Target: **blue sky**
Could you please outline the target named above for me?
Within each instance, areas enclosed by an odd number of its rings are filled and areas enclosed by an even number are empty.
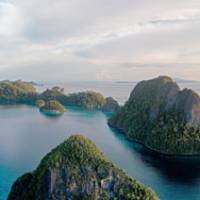
[[[77,80],[81,81],[96,80],[120,80],[135,81],[165,74],[174,77],[199,80],[200,76],[200,0],[128,0],[72,0],[61,0],[57,1],[51,0],[0,0],[0,79],[19,79],[42,81],[68,81]]]

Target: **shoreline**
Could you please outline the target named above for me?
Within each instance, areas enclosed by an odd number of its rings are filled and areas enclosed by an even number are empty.
[[[54,116],[58,116],[64,114],[64,112],[62,112],[54,110],[40,110],[40,112],[46,115]]]
[[[167,158],[167,157],[174,158],[192,158],[196,157],[200,158],[200,153],[185,153],[181,154],[173,153],[167,153],[160,151],[154,149],[144,144],[144,143],[132,138],[128,137],[125,132],[121,129],[117,128],[113,126],[109,123],[107,123],[110,128],[114,130],[117,134],[121,134],[124,135],[125,138],[129,141],[133,143],[141,145],[141,146],[152,153],[156,154],[158,156],[163,156]]]

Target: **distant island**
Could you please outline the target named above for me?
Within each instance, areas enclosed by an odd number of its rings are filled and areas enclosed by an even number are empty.
[[[39,86],[43,84],[40,84],[34,81],[24,81],[20,79],[13,81],[8,80],[4,80],[0,81],[0,83],[14,83],[19,82],[34,86]]]
[[[178,78],[174,78],[175,81],[179,83],[199,83],[199,81],[195,80],[191,80]]]
[[[108,122],[110,126],[119,130],[126,135],[129,139],[140,143],[152,150],[165,154],[176,155],[200,155],[200,97],[193,91],[189,89],[180,90],[179,86],[170,77],[164,76],[160,76],[160,77],[138,83],[132,92],[129,99],[121,109],[111,117]]]
[[[62,89],[61,91],[60,88],[55,87],[51,89],[48,89],[39,95],[38,97],[42,100],[46,101],[51,100],[55,100],[61,103],[62,105],[67,106],[75,106],[89,110],[101,110],[105,112],[115,112],[118,110],[119,106],[118,102],[111,97],[107,98],[106,98],[101,94],[97,92],[90,91],[75,93],[65,95]]]
[[[16,180],[12,187],[11,191],[8,197],[8,200],[54,200],[62,199],[85,200],[95,200],[99,199],[106,200],[135,200],[133,199],[142,200],[157,200],[159,199],[155,193],[151,189],[144,186],[129,176],[122,170],[118,168],[109,160],[103,154],[92,141],[85,137],[80,135],[74,135],[54,149],[44,157],[36,170],[30,173],[25,174]]]
[[[18,81],[11,81],[5,80],[7,81],[0,81],[0,104],[20,104],[37,105],[38,107],[38,102],[41,101],[47,102],[53,100],[58,102],[64,106],[76,106],[89,110],[101,110],[105,112],[115,112],[119,107],[118,103],[112,98],[106,98],[101,94],[97,92],[90,91],[68,94],[69,95],[64,94],[64,89],[57,86],[53,87],[52,89],[48,89],[41,93],[42,94],[37,93],[36,89],[32,83],[33,82],[24,82],[20,80]]]
[[[38,94],[37,95],[36,88],[30,83],[24,82],[20,80],[16,81],[10,81],[6,80],[4,81],[0,81],[0,104],[17,104],[15,103],[22,104],[33,104],[36,102]]]

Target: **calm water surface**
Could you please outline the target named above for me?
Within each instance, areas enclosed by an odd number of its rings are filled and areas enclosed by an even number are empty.
[[[139,145],[128,142],[122,135],[111,130],[107,125],[107,116],[100,112],[89,112],[74,108],[68,108],[68,110],[63,116],[56,118],[50,118],[43,115],[39,112],[37,108],[26,106],[0,106],[0,125],[1,129],[0,134],[0,200],[5,200],[13,182],[18,176],[28,171],[35,169],[42,157],[54,147],[73,134],[80,133],[92,139],[97,145],[112,161],[125,170],[131,175],[148,186],[152,187],[158,194],[161,199],[166,200],[200,200],[200,158],[195,158],[188,160],[177,160],[170,158],[164,158],[147,151]],[[109,94],[124,102],[128,97],[130,89],[123,85],[120,90],[122,95],[111,89]],[[101,90],[105,93],[109,88],[101,86]],[[200,88],[198,84],[194,88]],[[115,85],[110,88],[118,87]]]

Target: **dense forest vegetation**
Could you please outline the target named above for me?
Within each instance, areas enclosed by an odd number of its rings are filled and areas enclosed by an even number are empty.
[[[0,83],[0,104],[28,104],[37,105],[39,108],[43,103],[48,101],[55,100],[59,102],[61,104],[65,106],[77,106],[85,109],[92,110],[102,110],[106,112],[115,112],[115,109],[118,109],[118,103],[112,98],[106,98],[101,94],[97,92],[90,91],[68,94],[67,96],[64,92],[64,89],[56,86],[51,89],[48,89],[41,93],[42,94],[37,93],[35,88],[31,83],[19,81],[10,82],[12,81],[3,81],[1,82]]]
[[[87,109],[92,110],[97,109],[101,109],[103,106],[105,102],[104,96],[99,93],[90,91],[75,93],[74,93],[67,95],[64,94],[60,89],[56,88],[51,88],[53,89],[48,89],[41,94],[40,93],[39,98],[45,101],[52,100],[56,100],[66,106],[78,106]]]
[[[130,139],[139,142],[152,149],[162,153],[173,154],[200,154],[200,99],[197,94],[190,90],[180,90],[177,84],[168,77],[160,77],[155,79],[139,83],[132,92],[129,99],[126,103],[108,122],[111,126],[120,130]]]
[[[81,92],[73,94],[69,94],[67,97],[66,104],[69,105],[79,106],[84,108],[92,110],[95,109],[101,109],[105,103],[105,98],[100,93],[89,91],[85,92]]]
[[[0,84],[0,103],[3,104],[12,104],[19,103],[32,104],[36,101],[37,97],[36,89],[29,83],[23,82],[19,80],[20,81],[12,81],[14,82],[8,81],[1,81]]]
[[[149,188],[147,188],[129,176],[107,159],[104,155],[96,146],[93,142],[81,135],[77,135],[69,137],[70,138],[53,150],[43,158],[37,169],[32,173],[28,173],[19,178],[14,184],[9,195],[8,200],[39,200],[43,199],[50,200],[66,199],[87,200],[93,200],[97,199],[108,200],[158,200],[158,198],[154,192]]]
[[[41,105],[42,103],[40,100],[40,111],[43,112],[50,113],[61,114],[65,112],[65,110],[64,106],[57,101],[55,100],[52,100],[48,101],[43,103],[45,104]]]

